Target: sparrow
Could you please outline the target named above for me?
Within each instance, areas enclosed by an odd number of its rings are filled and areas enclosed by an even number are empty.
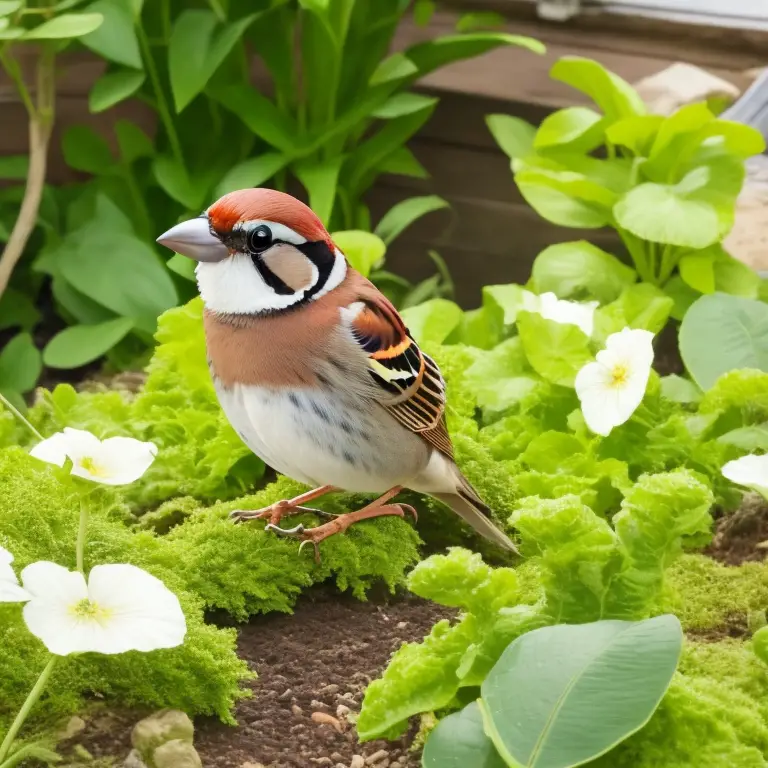
[[[416,514],[410,506],[391,501],[404,488],[429,495],[448,505],[478,532],[508,550],[517,551],[510,538],[492,523],[490,510],[457,467],[445,420],[446,386],[436,363],[420,350],[394,306],[370,281],[352,268],[319,219],[307,205],[287,194],[262,187],[229,192],[201,215],[170,228],[156,242],[198,262],[194,272],[205,309],[203,315],[208,361],[218,399],[228,420],[251,451],[277,471],[313,489],[260,510],[241,510],[232,514],[237,521],[264,519],[269,530],[313,544],[317,558],[319,542],[359,521],[387,515]],[[281,518],[311,509],[304,505],[334,490],[379,494],[377,499],[361,509],[337,516],[317,527],[280,528]]]

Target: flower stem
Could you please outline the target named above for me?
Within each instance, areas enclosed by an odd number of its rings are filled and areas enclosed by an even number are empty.
[[[86,540],[87,529],[89,514],[85,499],[81,498],[80,503],[80,513],[78,534],[76,546],[76,564],[78,571],[85,576],[84,563],[84,551]]]
[[[52,655],[39,677],[20,710],[8,731],[0,747],[0,762],[5,760],[16,737],[33,707],[37,702],[41,695],[58,660],[57,656]]]
[[[21,413],[1,392],[0,395],[0,402],[21,422],[41,441],[45,440],[40,433]]]

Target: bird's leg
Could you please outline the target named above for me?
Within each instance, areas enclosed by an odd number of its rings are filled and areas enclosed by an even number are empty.
[[[277,526],[283,517],[304,512],[310,512],[327,517],[336,517],[333,514],[304,506],[303,505],[335,490],[334,486],[324,485],[304,493],[291,499],[282,500],[262,509],[252,510],[236,510],[230,513],[230,518],[236,522],[264,519],[272,526]]]
[[[320,563],[319,549],[318,544],[323,540],[333,535],[343,532],[352,525],[360,521],[377,517],[391,515],[403,517],[409,512],[417,520],[417,514],[414,508],[406,504],[388,504],[387,502],[402,490],[402,486],[396,486],[362,509],[337,516],[329,522],[315,528],[307,529],[301,524],[292,529],[283,529],[271,523],[266,526],[265,530],[271,530],[281,536],[301,539],[301,547],[310,542],[314,548],[316,562]]]

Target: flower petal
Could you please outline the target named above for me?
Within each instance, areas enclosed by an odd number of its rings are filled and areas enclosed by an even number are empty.
[[[605,436],[609,434],[612,428],[619,423],[619,408],[615,397],[611,397],[611,370],[597,361],[585,365],[578,371],[574,384],[577,395],[581,403],[582,412],[588,427],[594,433]]]
[[[25,602],[31,599],[31,594],[14,581],[0,579],[0,603],[8,603]]]
[[[728,479],[735,483],[751,489],[768,498],[768,455],[757,455],[751,454],[726,463],[722,468],[722,474]]]
[[[42,599],[69,604],[88,598],[88,592],[85,579],[78,571],[71,571],[60,565],[46,561],[38,561],[24,568],[21,574],[21,579],[24,586],[36,599]]]
[[[157,578],[137,567],[125,564],[95,566],[89,575],[89,594],[92,602],[106,609],[111,617],[104,624],[103,644],[98,650],[103,653],[118,653],[130,650],[149,651],[157,649],[174,647],[182,643],[186,633],[186,621],[177,597]]]
[[[14,562],[14,557],[11,552],[0,546],[0,565],[9,565]]]
[[[653,343],[654,334],[648,330],[624,328],[623,330],[610,335],[606,340],[605,347],[607,351],[630,363],[632,369],[651,367],[654,357]]]
[[[144,442],[127,437],[113,437],[102,441],[99,454],[96,458],[97,464],[105,471],[105,476],[91,478],[106,485],[120,485],[129,484],[141,478],[153,462],[157,454],[157,446],[150,442]]]
[[[30,455],[35,458],[60,467],[64,465],[67,455],[66,445],[67,445],[66,437],[63,432],[59,432],[37,444],[30,451]]]
[[[66,452],[68,457],[76,464],[84,458],[93,458],[97,456],[101,446],[101,441],[89,431],[66,427],[63,432],[66,442]]]

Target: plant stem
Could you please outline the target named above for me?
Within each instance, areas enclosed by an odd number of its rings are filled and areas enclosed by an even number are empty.
[[[22,423],[34,434],[36,438],[43,442],[44,438],[41,434],[23,415],[5,396],[0,393],[0,401],[3,405],[6,408]]]
[[[76,547],[76,564],[77,570],[85,576],[84,563],[84,551],[85,547],[89,514],[85,499],[81,498],[80,503],[80,513],[78,533]]]
[[[50,659],[40,675],[38,679],[8,731],[0,747],[0,762],[6,758],[15,739],[33,707],[37,702],[41,695],[58,660],[57,656],[52,655]]]
[[[174,125],[167,99],[166,99],[147,37],[141,26],[137,24],[136,31],[147,71],[156,97],[158,111],[169,140],[172,151],[180,165],[184,167],[183,154],[180,141]]]
[[[52,49],[46,46],[41,50],[37,63],[37,86],[34,105],[30,100],[20,74],[15,78],[12,72],[16,71],[16,62],[4,55],[3,64],[8,71],[8,61],[12,61],[10,72],[28,112],[29,128],[29,167],[24,195],[19,213],[0,260],[0,297],[4,293],[14,269],[22,255],[36,224],[46,176],[48,150],[54,118],[55,98],[55,57]]]

